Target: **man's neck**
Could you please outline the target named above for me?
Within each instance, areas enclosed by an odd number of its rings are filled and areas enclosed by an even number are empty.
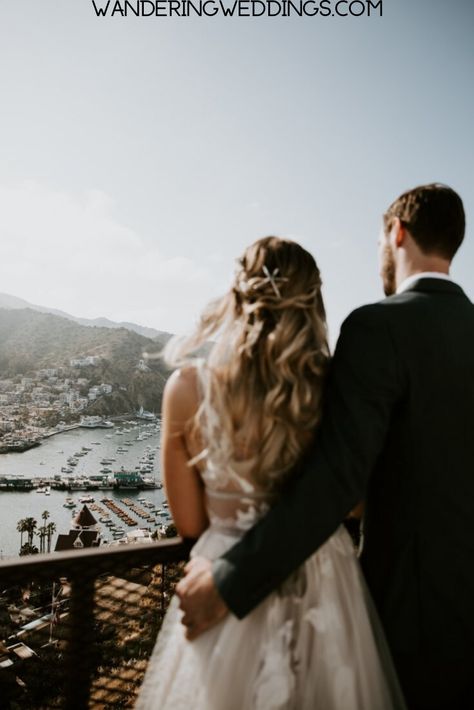
[[[450,262],[444,259],[438,257],[434,257],[416,263],[412,262],[403,262],[399,264],[396,273],[396,280],[397,286],[409,278],[422,274],[428,273],[431,274],[441,274],[449,277]]]
[[[412,286],[419,278],[437,278],[446,280],[450,280],[449,272],[443,271],[432,271],[434,272],[426,271],[421,272],[415,271],[405,279],[401,282],[397,282],[396,293],[400,293],[406,290]]]

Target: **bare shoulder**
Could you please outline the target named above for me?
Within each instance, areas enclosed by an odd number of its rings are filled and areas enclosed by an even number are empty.
[[[197,371],[195,366],[192,365],[176,369],[168,379],[165,386],[165,392],[167,396],[186,396],[191,392],[197,396]]]
[[[175,424],[182,423],[184,426],[197,411],[199,402],[197,374],[196,367],[192,366],[176,369],[168,379],[166,383],[163,395],[163,407],[164,413],[171,417]]]

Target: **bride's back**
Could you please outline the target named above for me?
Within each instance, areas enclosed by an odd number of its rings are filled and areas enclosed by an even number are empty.
[[[190,364],[189,375],[195,380],[196,410],[185,435],[193,464],[198,468],[205,483],[209,509],[223,519],[240,517],[242,524],[251,525],[254,521],[247,511],[258,501],[267,503],[278,491],[285,477],[305,450],[320,419],[323,382],[329,356],[319,270],[312,256],[295,242],[269,237],[250,245],[240,261],[232,288],[226,295],[208,307],[195,334],[183,342],[173,343],[167,350],[168,360],[176,364]],[[190,359],[187,355],[213,336],[218,336],[206,361]]]

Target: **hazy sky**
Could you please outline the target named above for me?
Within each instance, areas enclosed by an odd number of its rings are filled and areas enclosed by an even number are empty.
[[[381,213],[400,192],[421,182],[441,181],[452,185],[464,198],[469,224],[474,213],[473,144],[474,2],[464,0],[383,0],[383,17],[335,18],[96,18],[90,0],[0,0],[0,290],[84,317],[106,316],[180,333],[188,329],[207,300],[227,288],[236,257],[256,238],[271,233],[296,238],[313,252],[323,271],[325,297],[333,340],[344,317],[354,306],[381,298],[376,246]],[[467,241],[458,255],[453,274],[473,299],[474,236],[468,227]]]

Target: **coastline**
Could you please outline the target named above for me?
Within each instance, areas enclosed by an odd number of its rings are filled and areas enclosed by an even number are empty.
[[[28,441],[11,444],[0,445],[0,454],[15,453],[21,453],[41,445],[41,440],[35,440],[33,441]]]
[[[0,444],[0,454],[17,453],[21,453],[36,447],[40,446],[43,440],[48,439],[52,437],[81,427],[80,421],[75,423],[58,429],[53,430],[41,435],[39,439],[28,439],[23,441],[19,441],[9,444]],[[126,413],[109,417],[110,421],[120,421],[128,417],[136,417],[135,413]],[[90,427],[100,429],[104,427],[97,426],[99,427]]]

